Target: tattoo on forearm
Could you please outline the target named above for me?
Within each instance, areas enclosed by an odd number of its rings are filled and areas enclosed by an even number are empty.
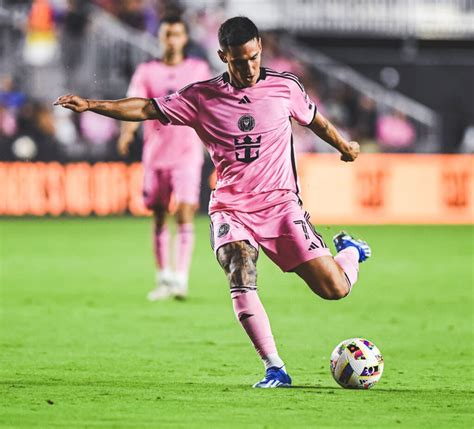
[[[257,280],[256,261],[257,263],[258,253],[255,248],[244,241],[239,241],[226,244],[218,249],[217,256],[219,262],[226,274],[231,288],[236,288],[244,286],[256,286]]]

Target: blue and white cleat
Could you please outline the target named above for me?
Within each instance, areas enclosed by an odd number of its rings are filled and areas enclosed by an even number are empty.
[[[253,385],[253,388],[284,388],[291,387],[292,380],[290,376],[281,368],[276,367],[272,367],[267,369],[264,379],[257,383]]]
[[[347,232],[343,231],[333,237],[333,242],[338,252],[349,247],[354,247],[358,250],[359,254],[359,262],[363,262],[371,257],[371,249],[369,245],[364,241],[355,238],[350,235]]]

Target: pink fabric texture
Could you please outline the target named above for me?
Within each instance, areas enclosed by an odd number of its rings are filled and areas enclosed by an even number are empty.
[[[170,168],[186,164],[195,164],[202,165],[204,159],[203,155],[202,144],[195,131],[189,128],[168,127],[157,132],[160,122],[150,120],[144,122],[144,144],[142,160],[144,167],[153,169]],[[166,97],[192,82],[210,79],[210,69],[205,61],[194,58],[188,58],[179,64],[172,67],[159,60],[155,60],[140,64],[133,75],[127,94],[128,97],[141,97],[145,98]]]
[[[248,288],[234,288],[231,292],[232,301],[235,315],[251,340],[258,354],[263,358],[271,354],[276,354],[277,352],[268,317],[256,291]]]
[[[165,226],[159,229],[155,225],[153,233],[154,253],[157,267],[161,270],[165,270],[169,268],[169,232],[167,227]]]
[[[177,231],[175,239],[175,271],[178,273],[183,273],[188,274],[191,262],[194,245],[194,227],[192,223],[185,223],[177,226]]]
[[[185,164],[169,169],[153,169],[144,165],[143,190],[143,197],[144,203],[147,208],[152,209],[158,205],[167,208],[170,203],[171,196],[173,193],[175,204],[184,203],[195,205],[199,205],[201,178],[201,164]]]
[[[323,256],[332,256],[323,239],[314,229],[310,221],[309,215],[302,209],[297,200],[292,200],[255,212],[248,213],[237,211],[220,211],[211,214],[212,239],[215,253],[224,244],[236,241],[247,241],[257,249],[262,248],[268,257],[284,271],[290,271],[306,261]],[[295,194],[289,193],[295,198]]]
[[[194,129],[208,150],[216,170],[217,176],[216,190],[212,193],[209,208],[210,213],[226,210],[232,210],[246,212],[261,210],[292,199],[299,192],[296,169],[290,117],[302,125],[308,125],[316,113],[316,107],[304,90],[297,77],[289,73],[279,73],[269,69],[261,68],[259,81],[253,87],[237,88],[232,85],[227,73],[210,80],[189,85],[176,93],[169,96],[156,99],[158,106],[166,118],[166,124],[188,126]],[[160,132],[168,127],[163,125]]]

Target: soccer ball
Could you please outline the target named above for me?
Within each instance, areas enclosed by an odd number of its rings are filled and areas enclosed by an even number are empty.
[[[332,352],[330,360],[330,369],[333,376],[337,383],[345,388],[358,389],[368,389],[374,386],[380,379],[383,373],[384,363],[382,355],[378,348],[371,342],[365,339],[359,338],[353,338],[340,342]]]

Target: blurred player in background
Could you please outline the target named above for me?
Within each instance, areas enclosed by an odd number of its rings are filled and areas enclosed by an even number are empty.
[[[314,229],[300,201],[290,118],[294,118],[300,125],[307,126],[316,134],[340,152],[342,161],[349,162],[356,160],[360,150],[358,143],[344,139],[331,123],[318,111],[295,75],[288,73],[280,73],[261,67],[261,41],[257,27],[246,17],[235,17],[224,22],[219,29],[220,57],[227,66],[227,72],[210,80],[189,85],[171,96],[156,99],[134,98],[113,101],[89,100],[73,95],[60,96],[55,103],[76,112],[91,111],[118,119],[135,120],[159,119],[162,124],[188,125],[195,129],[208,149],[217,172],[217,185],[211,196],[209,208],[211,220],[211,243],[217,259],[227,276],[235,315],[252,342],[266,369],[265,377],[253,386],[259,388],[290,387],[292,382],[284,363],[278,354],[268,317],[257,293],[257,261],[260,247],[284,272],[294,272],[302,278],[314,293],[325,299],[335,300],[348,296],[358,278],[359,264],[370,257],[371,251],[368,244],[343,232],[333,238],[338,254],[333,257],[323,239]]]
[[[188,290],[188,276],[194,243],[193,217],[198,206],[201,180],[201,172],[203,161],[203,152],[201,143],[194,130],[188,127],[178,127],[172,126],[157,132],[158,125],[155,120],[144,123],[144,140],[142,160],[144,173],[143,196],[146,207],[153,211],[154,220],[153,239],[155,257],[157,269],[156,286],[148,295],[150,301],[165,299],[169,297],[184,298]],[[159,31],[159,38],[164,58],[140,64],[134,73],[127,93],[128,97],[136,97],[151,98],[168,96],[189,83],[208,79],[211,75],[206,61],[194,58],[185,58],[185,48],[189,38],[186,23],[177,16],[170,16],[163,19]],[[139,122],[123,122],[118,143],[119,153],[123,156],[128,155],[130,146],[139,127]],[[171,196],[173,194],[177,227],[175,242],[174,270],[170,267],[170,236],[166,222]]]

